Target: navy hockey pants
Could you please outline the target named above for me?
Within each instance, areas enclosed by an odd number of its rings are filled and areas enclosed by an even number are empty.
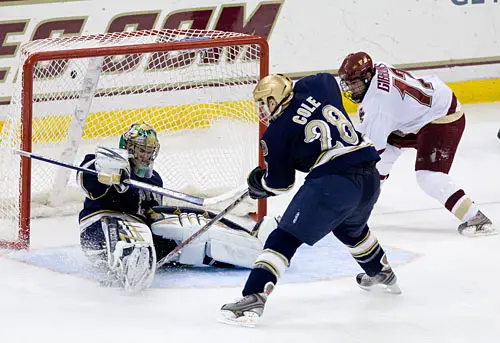
[[[368,229],[367,224],[368,219],[380,193],[380,177],[373,162],[357,167],[350,168],[340,173],[320,176],[316,178],[308,178],[296,194],[284,214],[278,226],[308,245],[313,245],[332,231],[342,242],[349,244],[350,238],[354,239],[366,233]]]

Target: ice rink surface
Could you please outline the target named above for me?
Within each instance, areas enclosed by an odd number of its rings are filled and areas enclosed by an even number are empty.
[[[150,342],[182,343],[187,342],[255,342],[339,342],[384,342],[497,343],[500,339],[500,236],[473,238],[460,237],[457,232],[458,221],[435,201],[424,194],[416,184],[413,170],[415,153],[409,150],[397,161],[369,223],[382,245],[392,249],[411,252],[416,256],[395,268],[404,295],[375,296],[359,290],[352,275],[322,281],[279,284],[269,299],[265,313],[258,327],[252,329],[227,326],[216,322],[215,317],[221,305],[239,296],[242,286],[195,288],[153,288],[132,298],[115,289],[103,288],[91,280],[50,270],[14,260],[7,255],[0,256],[0,343],[35,342],[67,343]],[[496,138],[500,126],[500,103],[463,106],[467,116],[467,127],[451,175],[494,222],[500,225],[500,141]],[[33,250],[62,245],[75,245],[79,240],[74,218],[52,218],[34,222]],[[293,193],[269,200],[269,214],[281,214]],[[331,264],[346,263],[332,259]]]

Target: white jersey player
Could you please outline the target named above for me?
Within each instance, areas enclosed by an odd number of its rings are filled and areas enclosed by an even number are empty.
[[[461,110],[460,104],[452,90],[436,76],[416,78],[409,73],[385,63],[374,63],[368,54],[363,51],[347,55],[338,71],[344,96],[356,103],[361,103],[358,110],[361,123],[358,127],[359,131],[364,134],[373,142],[381,157],[377,165],[382,181],[388,178],[392,166],[405,148],[413,148],[417,150],[417,156],[415,166],[417,182],[423,191],[437,200],[463,223],[458,226],[459,233],[469,236],[497,234],[491,222],[461,188],[454,184],[448,174],[452,165],[456,151],[465,127],[465,115]]]

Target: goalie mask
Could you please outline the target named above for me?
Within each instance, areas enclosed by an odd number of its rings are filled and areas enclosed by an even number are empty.
[[[132,124],[126,132],[121,135],[119,147],[128,151],[131,164],[133,170],[136,175],[142,178],[149,178],[152,176],[153,172],[154,161],[158,154],[160,146],[156,131],[148,124],[143,122],[141,123]]]
[[[339,76],[341,80],[340,84],[342,89],[343,95],[348,99],[355,103],[361,103],[367,91],[372,78],[375,73],[375,71],[371,57],[365,52],[350,53],[344,60],[339,70]]]
[[[267,126],[274,119],[278,118],[293,98],[293,82],[287,76],[280,74],[275,74],[273,75],[269,75],[261,79],[256,86],[253,92],[254,99],[259,116],[260,121]]]

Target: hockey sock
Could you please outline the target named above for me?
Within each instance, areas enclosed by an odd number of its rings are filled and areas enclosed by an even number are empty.
[[[423,191],[437,200],[446,207],[445,208],[458,218],[461,222],[465,222],[475,216],[479,209],[477,206],[465,192],[453,183],[449,175],[445,173],[425,170],[417,170],[416,173],[417,182]]]
[[[276,284],[278,280],[288,266],[291,259],[302,242],[292,235],[278,227],[268,237],[264,246],[264,250],[257,259],[246,283],[242,293],[245,296],[250,294],[261,293],[264,291],[264,286],[269,282]]]
[[[459,219],[463,222],[466,222],[477,214],[479,210],[478,206],[468,197],[461,188],[449,197],[445,203],[445,207]]]
[[[373,276],[379,273],[387,265],[384,249],[380,246],[376,237],[369,229],[368,225],[365,225],[365,227],[361,233],[361,235],[357,237],[352,237],[343,232],[334,231],[335,236],[348,248],[351,254],[356,261],[366,273],[368,276]]]

